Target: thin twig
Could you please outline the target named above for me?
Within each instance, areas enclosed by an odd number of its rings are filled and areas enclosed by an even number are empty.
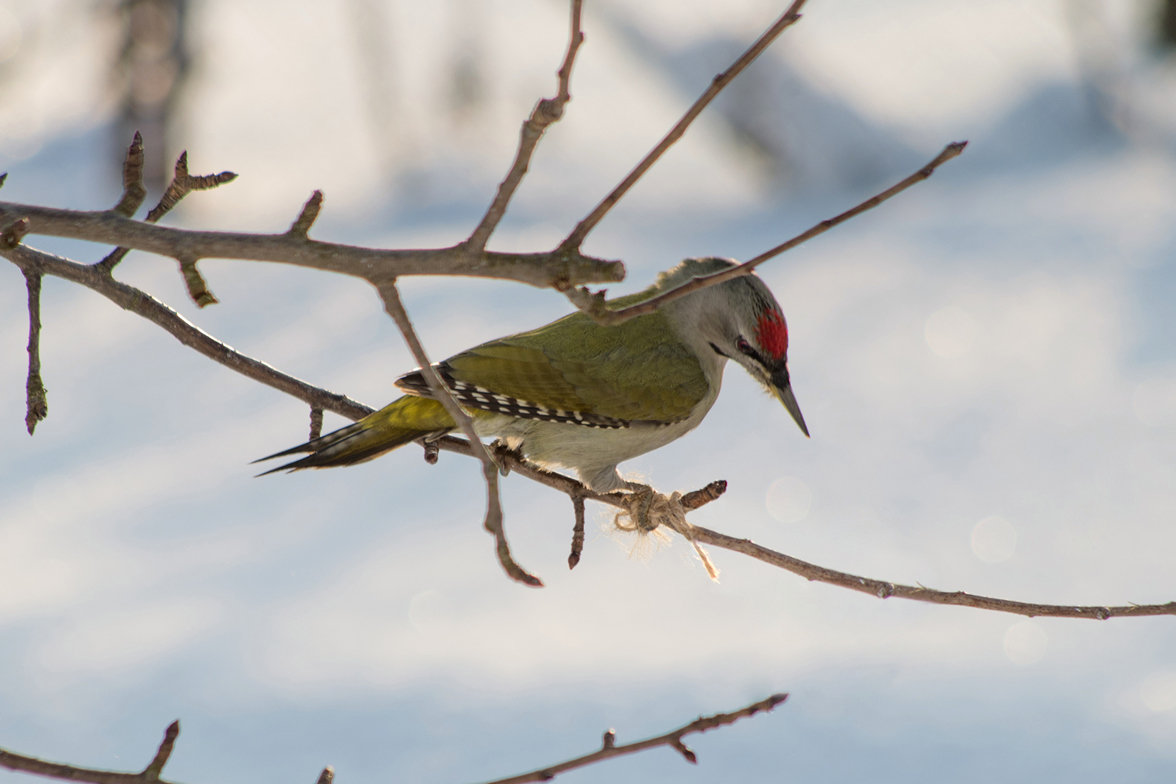
[[[574,252],[579,250],[587,236],[612,208],[661,156],[681,137],[696,118],[725,87],[773,43],[783,31],[800,19],[800,11],[806,0],[795,0],[778,20],[770,26],[750,48],[746,51],[724,72],[716,76],[706,90],[667,134],[645,157],[573,230],[559,246],[559,252]]]
[[[310,419],[309,440],[314,440],[320,437],[322,433],[323,419],[324,412],[321,406],[311,405],[310,410]]]
[[[197,266],[196,260],[185,258],[179,258],[179,264],[182,278],[185,283],[186,289],[190,297],[197,306],[202,308],[208,305],[217,303],[218,300],[208,287]]]
[[[124,161],[123,174],[123,193],[118,203],[113,207],[113,211],[125,217],[132,217],[141,205],[147,193],[143,180],[144,158],[143,140],[140,132],[136,131],[130,144]]]
[[[506,573],[513,579],[526,585],[541,588],[543,582],[520,567],[513,558],[505,535],[498,483],[499,465],[476,434],[472,420],[454,399],[440,378],[428,357],[417,335],[401,299],[395,282],[379,288],[386,309],[395,321],[419,366],[433,397],[442,404],[472,445],[472,454],[480,460],[487,489],[487,508],[483,526],[495,537],[497,556]]]
[[[307,239],[309,230],[319,215],[324,198],[322,191],[316,189],[304,205],[296,219],[287,233],[292,236]]]
[[[212,189],[235,179],[238,174],[228,171],[207,175],[191,175],[188,170],[187,151],[182,151],[175,164],[173,177],[159,202],[148,214],[145,219],[149,223],[155,223],[174,207],[191,191]]]
[[[180,730],[179,720],[175,720],[166,729],[164,737],[154,757],[141,774],[147,781],[159,781],[163,769],[171,755]]]
[[[705,287],[751,273],[756,267],[774,257],[795,247],[876,206],[918,183],[929,178],[939,166],[960,155],[966,146],[967,141],[950,143],[933,159],[914,173],[892,186],[834,217],[823,220],[809,229],[741,264],[710,275],[695,277],[675,288],[633,305],[616,310],[610,309],[600,292],[593,293],[581,288],[567,290],[566,295],[579,308],[588,313],[600,324],[615,325],[634,317],[654,312],[668,302]]]
[[[514,161],[507,175],[498,187],[495,197],[481,221],[464,243],[470,251],[483,252],[491,235],[501,220],[511,199],[528,170],[533,153],[547,128],[561,118],[570,99],[570,77],[576,54],[584,38],[581,28],[582,0],[571,0],[571,28],[569,44],[562,64],[557,74],[558,79],[557,94],[554,98],[545,98],[538,101],[530,116],[522,125],[519,144]]]
[[[571,499],[573,504],[574,520],[573,533],[568,563],[569,569],[574,569],[579,562],[582,554],[585,536],[585,504],[583,496],[579,494],[572,494]]]
[[[47,397],[41,373],[40,352],[40,336],[42,325],[40,318],[40,300],[42,281],[41,273],[35,269],[21,268],[26,281],[29,334],[27,345],[28,367],[26,379],[26,430],[32,436],[37,424],[47,417]],[[19,219],[0,230],[0,252],[19,252],[23,238],[29,231],[29,220]],[[4,179],[0,176],[0,185]]]
[[[679,501],[685,510],[694,510],[719,498],[727,489],[727,480],[715,480],[703,488],[684,494]]]
[[[613,758],[661,746],[667,746],[676,750],[690,763],[697,763],[697,758],[693,751],[686,746],[683,740],[685,736],[727,726],[758,713],[770,711],[787,699],[787,694],[781,692],[732,712],[704,716],[664,734],[628,744],[616,745],[613,730],[606,731],[600,749],[570,760],[511,777],[495,780],[487,784],[522,784],[548,781],[563,772]]]
[[[46,390],[41,374],[40,351],[40,336],[42,325],[40,319],[40,297],[42,276],[38,273],[25,270],[24,275],[26,280],[29,333],[27,346],[28,360],[28,367],[26,383],[26,415],[25,420],[27,432],[33,436],[37,424],[46,418],[48,411]]]

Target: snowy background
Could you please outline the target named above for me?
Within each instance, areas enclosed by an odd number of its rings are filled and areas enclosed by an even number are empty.
[[[329,763],[343,782],[487,780],[591,751],[609,726],[624,743],[785,690],[793,696],[773,713],[692,740],[698,767],[665,748],[565,775],[566,782],[1171,781],[1176,777],[1176,625],[1171,617],[1096,621],[1036,619],[875,598],[807,581],[728,552],[712,551],[723,580],[712,584],[686,546],[643,546],[608,531],[609,514],[594,508],[581,566],[565,569],[572,514],[567,498],[513,476],[504,481],[508,530],[517,559],[548,585],[526,590],[503,577],[481,525],[482,495],[477,464],[449,454],[430,467],[412,449],[351,469],[254,479],[249,461],[306,437],[305,406],[210,363],[97,295],[55,279],[45,280],[42,353],[51,414],[31,439],[24,433],[25,291],[19,271],[0,263],[0,748],[82,765],[139,770],[175,717],[183,729],[166,777],[194,784],[311,780]],[[750,257],[911,173],[953,139],[970,139],[966,154],[905,195],[762,268],[790,320],[793,385],[814,437],[805,441],[784,411],[734,368],[709,419],[690,436],[626,466],[668,491],[726,477],[731,489],[694,521],[830,567],[879,578],[1031,601],[1114,604],[1176,600],[1176,61],[1152,47],[1150,3],[812,0],[804,16],[600,226],[585,251],[626,261],[631,292],[686,255]],[[568,31],[564,2],[203,2],[192,4],[194,64],[169,155],[187,147],[193,172],[236,170],[236,183],[190,199],[169,223],[224,230],[283,231],[314,187],[327,194],[316,238],[385,247],[435,246],[465,237],[513,156],[518,126],[538,97],[552,94]],[[759,0],[706,4],[589,0],[568,115],[547,136],[492,248],[538,251],[559,241],[782,8]],[[0,2],[0,169],[10,173],[0,199],[88,209],[113,205],[121,191],[107,66],[116,32],[87,2]],[[320,385],[381,406],[412,360],[367,284],[273,264],[207,260],[201,267],[221,304],[197,312],[170,260],[133,253],[117,271],[237,348]],[[433,357],[567,313],[560,295],[505,283],[407,279],[404,296]],[[36,237],[29,244],[92,261],[106,249]]]

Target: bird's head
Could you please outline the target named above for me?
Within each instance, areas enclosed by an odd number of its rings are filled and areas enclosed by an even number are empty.
[[[779,305],[772,293],[757,275],[747,274],[699,291],[689,296],[699,298],[686,309],[693,311],[688,317],[698,319],[697,326],[714,352],[738,363],[780,401],[807,437],[809,432],[792,389],[787,360],[789,337],[786,321]],[[722,259],[700,259],[686,261],[676,271],[690,272],[689,278],[714,273],[730,267],[735,263]]]
[[[807,438],[809,432],[792,389],[787,360],[788,334],[786,323],[782,313],[775,303],[755,316],[755,326],[750,330],[752,337],[747,337],[741,334],[736,337],[732,358],[740,364],[782,403]]]

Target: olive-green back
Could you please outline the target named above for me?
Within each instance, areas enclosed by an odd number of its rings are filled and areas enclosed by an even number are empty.
[[[597,324],[583,313],[573,314],[537,329],[488,342],[457,355],[447,361],[455,379],[548,408],[592,413],[626,421],[674,422],[686,418],[709,388],[697,358],[675,338],[664,314],[656,312],[608,328]]]

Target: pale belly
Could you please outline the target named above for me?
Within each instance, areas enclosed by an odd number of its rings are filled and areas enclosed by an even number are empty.
[[[529,459],[545,467],[562,467],[575,470],[586,484],[595,491],[606,492],[624,488],[625,484],[615,469],[618,463],[659,448],[683,436],[699,424],[713,403],[712,398],[699,404],[688,419],[666,425],[637,423],[625,428],[597,428],[574,424],[518,419],[506,416],[480,417],[476,420],[476,428],[480,435],[498,437],[512,447],[518,449]]]

